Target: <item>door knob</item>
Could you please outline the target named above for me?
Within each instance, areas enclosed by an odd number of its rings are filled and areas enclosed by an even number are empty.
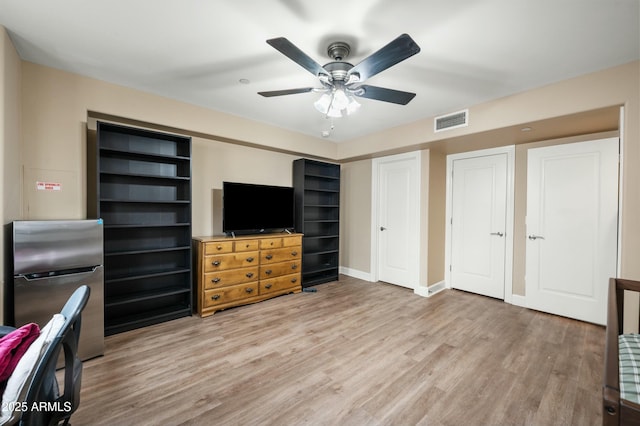
[[[532,234],[528,236],[528,239],[534,241],[532,240],[541,239],[546,239],[542,236]]]
[[[501,237],[502,237],[505,235],[501,232],[493,232],[489,235],[495,235]]]
[[[386,228],[382,226],[380,227],[380,231],[383,231],[387,229],[388,228]]]

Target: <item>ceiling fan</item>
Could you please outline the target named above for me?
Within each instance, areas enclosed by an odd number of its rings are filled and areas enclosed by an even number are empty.
[[[323,87],[318,88],[310,87],[262,92],[257,93],[265,97],[270,97],[312,92],[320,92],[325,94],[313,105],[321,112],[329,117],[339,117],[352,112],[360,106],[353,96],[404,105],[408,104],[415,96],[415,93],[362,84],[367,79],[418,53],[421,49],[408,34],[403,34],[369,56],[355,66],[345,61],[350,52],[351,48],[347,42],[335,42],[328,45],[327,53],[333,61],[322,66],[284,37],[269,39],[267,43],[317,77]]]

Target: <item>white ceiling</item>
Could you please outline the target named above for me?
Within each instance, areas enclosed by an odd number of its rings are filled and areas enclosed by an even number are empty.
[[[420,53],[371,78],[366,83],[418,94],[406,107],[362,98],[362,107],[355,115],[334,120],[334,130],[328,139],[338,143],[395,126],[464,109],[483,102],[562,80],[640,59],[640,2],[636,0],[331,0],[314,1],[304,0],[253,1],[243,0],[91,0],[0,0],[0,24],[6,28],[22,59],[149,92],[318,137],[332,124],[312,107],[319,93],[264,98],[255,92],[313,86],[320,87],[315,77],[267,44],[264,40],[284,36],[319,63],[330,62],[325,50],[331,41],[348,41],[353,49],[348,61],[355,65],[402,33],[408,33],[422,49]]]

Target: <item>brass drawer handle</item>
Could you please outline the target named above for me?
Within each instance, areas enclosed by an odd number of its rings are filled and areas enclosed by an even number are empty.
[[[219,266],[221,263],[221,262],[217,260],[211,263],[213,264],[211,265],[215,266]]]
[[[246,275],[247,278],[251,278],[255,275],[251,272],[250,272],[246,274]]]
[[[213,296],[212,295],[211,299],[214,300],[214,301],[219,299],[220,297],[221,296],[217,294]]]
[[[267,289],[270,289],[272,286],[272,284],[269,284],[265,285],[266,290]]]
[[[217,283],[220,282],[221,279],[217,277],[211,280],[213,283]]]
[[[253,292],[253,288],[249,287],[250,288],[246,288],[246,292],[249,293]]]
[[[293,264],[291,268],[292,269],[294,270],[297,269],[298,265],[297,264]]]
[[[265,273],[266,275],[270,275],[272,272],[272,270],[268,269],[270,270],[266,270]]]
[[[297,282],[297,278],[292,278],[291,281],[293,283]]]
[[[253,262],[254,258],[253,257],[249,257],[245,260],[247,260],[247,262]]]
[[[216,248],[218,249],[216,250],[222,250],[223,247],[220,245],[219,244]]]
[[[298,254],[298,252],[296,251],[294,251],[290,254],[293,256],[297,256]]]
[[[268,260],[270,260],[274,257],[270,254],[269,254],[264,257]]]

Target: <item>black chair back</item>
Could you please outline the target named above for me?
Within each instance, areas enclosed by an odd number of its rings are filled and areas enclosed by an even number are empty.
[[[80,401],[80,394],[82,370],[82,363],[77,354],[78,344],[81,327],[81,314],[86,305],[90,295],[90,288],[85,285],[78,288],[67,301],[60,313],[64,316],[65,320],[59,332],[46,349],[35,368],[35,372],[27,391],[26,398],[27,408],[35,405],[44,409],[35,410],[29,409],[22,413],[19,424],[31,426],[48,425],[67,424],[71,416],[77,409]],[[61,351],[64,355],[64,389],[60,395],[56,375],[57,365]]]

